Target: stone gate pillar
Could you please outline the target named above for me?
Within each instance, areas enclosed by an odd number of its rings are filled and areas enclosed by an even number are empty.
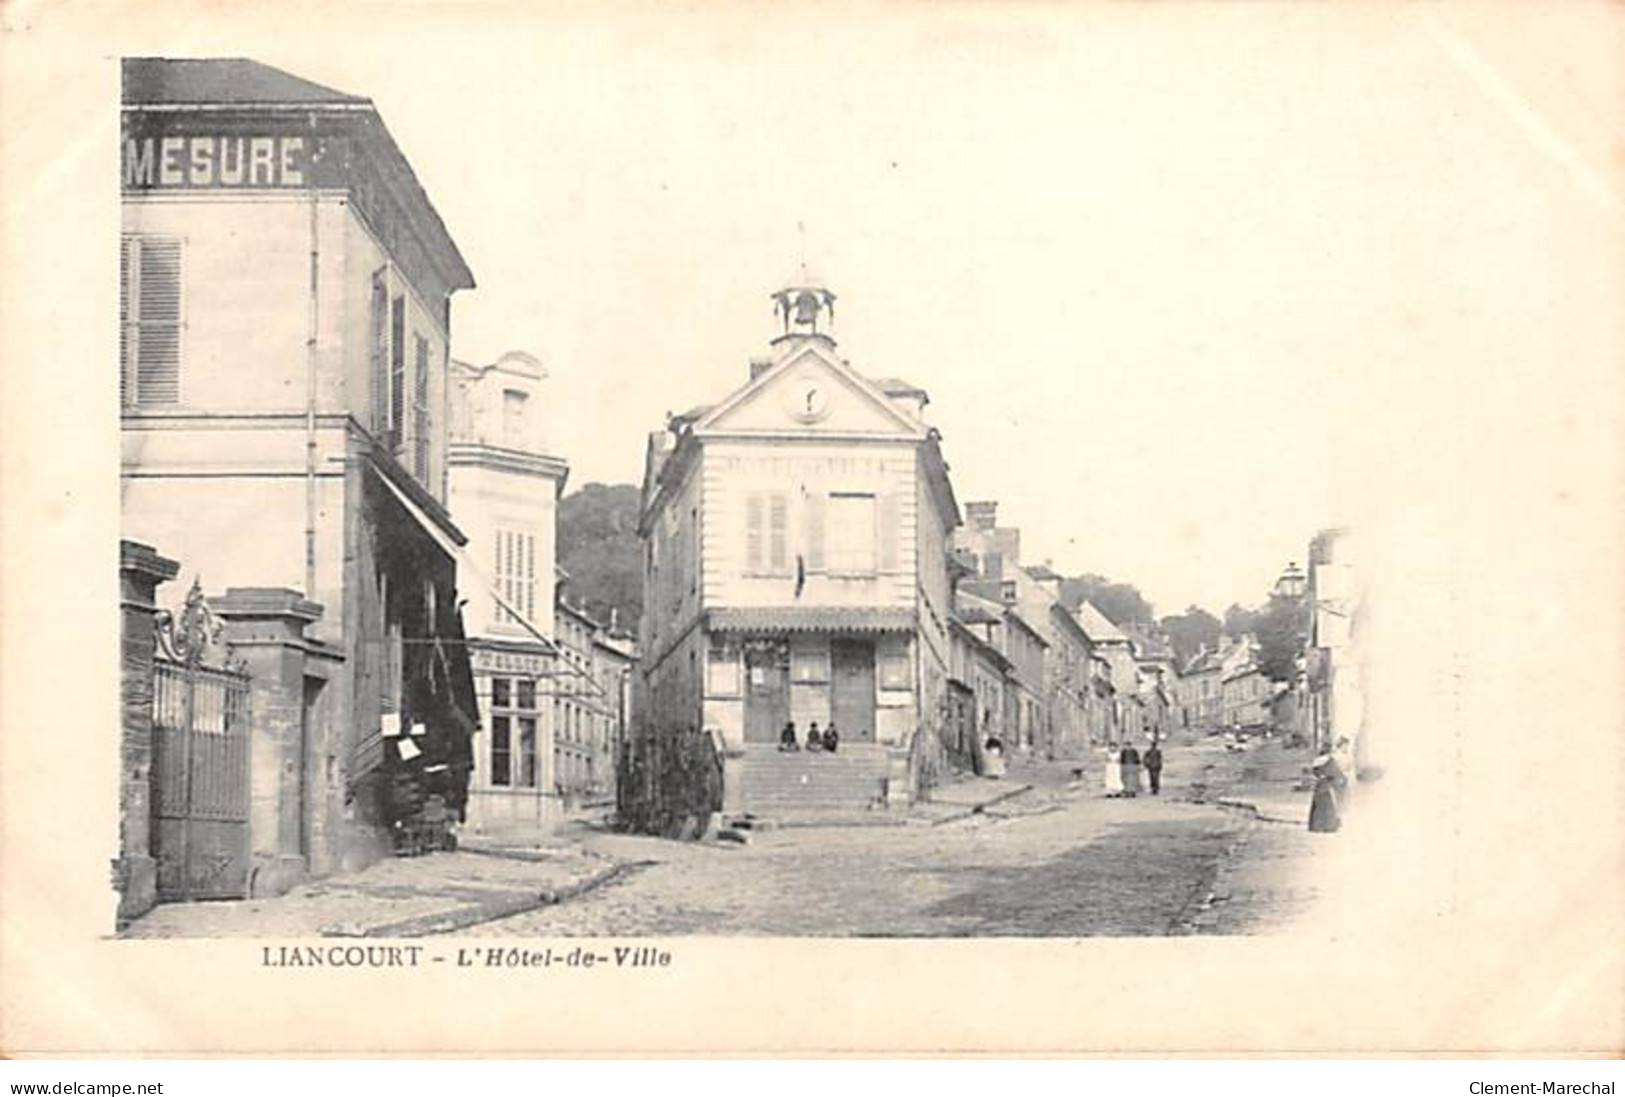
[[[121,649],[121,707],[119,814],[119,854],[113,865],[114,881],[119,897],[116,919],[120,928],[156,905],[156,866],[151,849],[151,774],[153,754],[153,689],[157,607],[155,598],[157,586],[178,574],[178,563],[157,553],[152,546],[128,540],[120,540]]]
[[[301,850],[301,835],[309,805],[319,799],[317,791],[307,785],[313,771],[306,739],[316,731],[305,727],[306,627],[322,616],[323,607],[290,588],[228,588],[226,594],[208,599],[211,611],[224,623],[224,639],[250,676],[250,894],[255,897],[282,894],[306,876],[308,850]]]

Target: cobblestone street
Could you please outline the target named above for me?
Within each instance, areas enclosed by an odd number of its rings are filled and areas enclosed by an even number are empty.
[[[1244,933],[1281,927],[1313,898],[1293,881],[1316,847],[1299,839],[1301,826],[1261,821],[1245,811],[1189,801],[1220,787],[1235,795],[1249,789],[1280,795],[1301,764],[1298,753],[1268,746],[1270,765],[1205,744],[1172,750],[1164,796],[1128,800],[1103,798],[1091,767],[1082,782],[1037,781],[1033,790],[968,818],[936,826],[795,828],[755,832],[749,845],[690,843],[599,833],[584,838],[587,848],[639,867],[574,901],[471,927],[466,935],[536,937],[563,935],[1028,936],[1155,935],[1197,932]],[[1202,910],[1222,871],[1232,875],[1251,850],[1263,859],[1248,869],[1246,893],[1232,896],[1220,919]]]

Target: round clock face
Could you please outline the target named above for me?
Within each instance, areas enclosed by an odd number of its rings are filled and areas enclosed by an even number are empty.
[[[787,387],[785,399],[790,414],[799,421],[809,423],[819,420],[827,414],[829,406],[829,383],[820,378],[808,377],[795,380]]]

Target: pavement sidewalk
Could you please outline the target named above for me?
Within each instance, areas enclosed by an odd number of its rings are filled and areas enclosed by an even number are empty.
[[[472,838],[459,852],[387,859],[362,870],[303,884],[281,896],[258,899],[163,904],[129,926],[121,936],[133,938],[264,937],[411,937],[454,930],[564,900],[611,878],[621,866],[614,859],[569,846],[533,847],[521,851],[481,845]]]

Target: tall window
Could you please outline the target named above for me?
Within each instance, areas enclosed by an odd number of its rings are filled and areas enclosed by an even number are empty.
[[[428,484],[430,457],[429,371],[429,343],[423,336],[414,333],[413,415],[412,433],[413,461],[413,473],[421,483]]]
[[[405,296],[397,295],[392,299],[390,313],[390,326],[388,407],[389,413],[387,428],[389,447],[393,453],[399,454],[402,448],[405,411]]]
[[[124,407],[170,406],[179,403],[179,363],[182,322],[181,299],[181,275],[182,243],[177,237],[130,236],[121,238],[120,318],[121,402]]]
[[[497,529],[495,543],[495,572],[498,591],[510,607],[526,619],[533,619],[535,596],[535,535],[506,529]],[[499,605],[497,616],[499,622],[518,624],[520,619],[509,609]]]
[[[491,681],[491,699],[490,782],[491,786],[533,788],[538,784],[536,738],[537,715],[535,680],[526,678],[493,677]]]
[[[832,494],[828,500],[827,526],[828,530],[827,565],[831,572],[868,574],[876,571],[876,502],[873,494]]]
[[[789,567],[788,536],[788,496],[782,492],[757,492],[746,495],[746,569],[755,572],[783,572]]]

